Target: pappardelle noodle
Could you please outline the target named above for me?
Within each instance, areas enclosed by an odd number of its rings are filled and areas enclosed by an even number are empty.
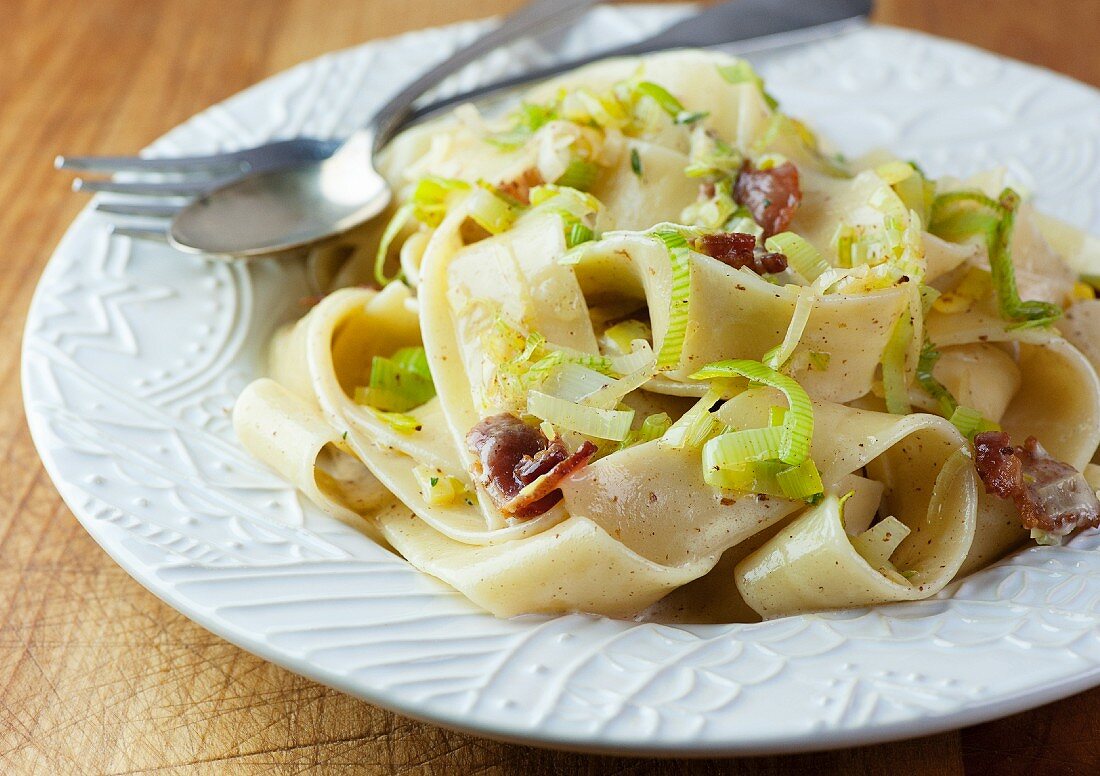
[[[381,169],[398,194],[390,218],[310,257],[328,292],[272,342],[269,374],[241,394],[233,417],[241,443],[327,512],[351,523],[497,616],[576,611],[668,621],[738,621],[928,597],[1030,539],[1050,545],[1099,520],[1094,455],[1100,442],[1100,301],[1094,297],[1100,256],[1095,240],[1033,207],[995,171],[969,179],[930,178],[918,164],[880,151],[852,160],[831,152],[806,124],[783,113],[748,63],[715,53],[681,51],[598,63],[536,87],[506,115],[485,118],[472,105],[403,134],[385,152]]]

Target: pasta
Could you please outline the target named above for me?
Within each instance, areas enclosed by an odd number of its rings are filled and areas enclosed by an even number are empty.
[[[880,151],[852,161],[832,153],[805,124],[783,113],[748,63],[711,52],[680,51],[594,64],[534,88],[504,116],[484,117],[472,105],[401,135],[383,155],[382,171],[398,194],[387,223],[368,226],[310,257],[313,279],[328,293],[273,337],[268,373],[241,393],[233,417],[240,442],[323,510],[353,525],[498,616],[576,611],[666,621],[734,621],[926,598],[1030,539],[1055,545],[1075,530],[1100,524],[1094,460],[1100,440],[1100,300],[1096,299],[1100,254],[1096,240],[1032,208],[995,173],[966,180],[931,179],[916,165]]]

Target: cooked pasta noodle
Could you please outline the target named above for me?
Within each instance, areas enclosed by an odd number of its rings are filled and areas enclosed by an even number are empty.
[[[784,114],[747,63],[711,52],[681,51],[595,64],[533,88],[507,115],[485,118],[472,106],[401,135],[384,154],[380,167],[398,195],[388,223],[371,224],[312,254],[309,271],[325,297],[273,338],[268,374],[243,391],[233,415],[240,442],[323,510],[354,525],[498,616],[576,611],[674,621],[752,619],[926,598],[1033,537],[1048,544],[1097,521],[1100,505],[1080,474],[1100,445],[1100,304],[1090,286],[1100,274],[1100,252],[1094,239],[1035,210],[993,174],[964,181],[928,178],[919,167],[881,151],[851,161],[830,153],[807,126]]]

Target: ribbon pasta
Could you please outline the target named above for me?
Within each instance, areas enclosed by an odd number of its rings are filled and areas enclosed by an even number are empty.
[[[1096,241],[1018,201],[996,175],[965,181],[927,179],[916,166],[879,151],[856,160],[839,159],[802,123],[782,113],[748,64],[723,55],[685,51],[597,63],[536,87],[507,115],[484,117],[471,106],[398,136],[379,163],[397,194],[389,225],[370,225],[314,253],[309,266],[327,295],[273,337],[267,374],[240,394],[233,418],[240,443],[328,514],[350,523],[497,616],[571,611],[680,622],[746,620],[926,598],[1028,538],[1012,503],[986,493],[975,469],[972,439],[980,429],[1001,428],[1020,441],[1033,435],[1058,459],[1083,470],[1100,446],[1100,305],[1077,279],[1100,274]]]

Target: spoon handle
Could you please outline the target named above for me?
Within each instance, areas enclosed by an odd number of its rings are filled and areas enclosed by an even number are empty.
[[[370,135],[373,150],[378,150],[388,142],[412,112],[412,105],[417,98],[444,78],[491,51],[521,37],[559,27],[580,15],[600,0],[533,0],[506,17],[500,25],[456,52],[418,77],[399,92],[376,113],[364,131]]]
[[[773,48],[831,36],[862,23],[872,10],[871,0],[816,0],[812,4],[801,0],[729,0],[710,6],[684,18],[654,35],[620,47],[605,49],[579,58],[557,62],[533,71],[528,70],[418,107],[411,115],[409,123],[415,123],[456,104],[477,100],[483,97],[540,81],[596,61],[613,57],[634,56],[681,47],[704,48],[748,42],[747,50]]]

